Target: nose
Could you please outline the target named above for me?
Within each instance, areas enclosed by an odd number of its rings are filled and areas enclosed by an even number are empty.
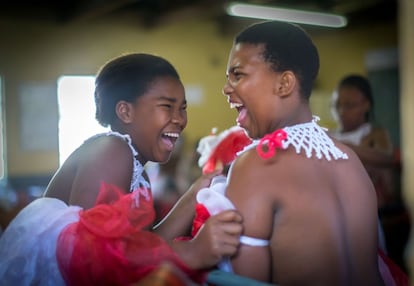
[[[337,105],[336,107],[337,113],[341,115],[346,114],[352,114],[353,109],[354,111],[354,106],[348,105]]]
[[[172,117],[172,121],[173,123],[178,125],[182,127],[182,128],[186,128],[185,127],[187,123],[187,114],[186,110],[180,110],[175,112],[174,112]]]
[[[224,96],[229,96],[233,90],[233,89],[228,80],[227,80],[224,85],[222,89],[222,92]]]

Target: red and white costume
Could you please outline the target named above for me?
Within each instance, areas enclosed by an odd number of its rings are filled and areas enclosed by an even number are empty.
[[[123,194],[117,187],[103,183],[95,207],[85,210],[77,206],[68,206],[62,201],[52,198],[41,198],[37,199],[24,208],[10,224],[0,238],[0,280],[2,285],[48,285],[52,286],[67,285],[129,285],[138,281],[155,269],[163,262],[168,261],[173,263],[197,283],[204,280],[205,274],[188,268],[173,251],[164,240],[151,231],[155,217],[155,213],[149,184],[142,175],[143,167],[136,158],[137,152],[133,147],[129,136],[112,132],[98,136],[117,136],[123,138],[130,146],[134,160],[134,165],[130,194]]]

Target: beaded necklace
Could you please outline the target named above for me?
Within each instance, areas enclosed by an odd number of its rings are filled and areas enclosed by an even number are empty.
[[[294,147],[297,154],[298,154],[303,150],[308,158],[315,156],[319,159],[325,158],[327,161],[342,159],[348,159],[348,155],[336,147],[332,139],[327,135],[326,130],[317,124],[319,117],[313,115],[313,119],[309,122],[286,127],[282,129],[277,130],[272,133],[265,135],[262,139],[255,140],[242,151],[239,154],[247,150],[255,147],[259,155],[264,159],[271,158],[275,153],[277,148],[286,149],[290,146]]]

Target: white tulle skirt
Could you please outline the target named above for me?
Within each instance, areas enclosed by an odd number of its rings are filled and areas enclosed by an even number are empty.
[[[56,246],[57,238],[62,229],[70,223],[78,221],[80,207],[74,206],[68,206],[63,202],[57,199],[49,198],[39,198],[34,201],[24,208],[11,222],[0,237],[0,284],[4,286],[29,285],[56,286],[65,285],[57,264],[56,255]]]

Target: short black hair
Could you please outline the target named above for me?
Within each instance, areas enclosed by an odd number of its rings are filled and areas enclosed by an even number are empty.
[[[285,71],[289,70],[293,71],[300,81],[301,93],[306,100],[310,97],[315,79],[316,79],[319,69],[319,55],[316,47],[307,33],[300,27],[291,23],[276,21],[267,21],[253,24],[242,31],[234,38],[234,44],[243,43],[258,45],[264,44],[263,56],[265,61],[270,63],[273,70],[277,72]]]
[[[172,77],[180,81],[179,74],[170,62],[158,56],[142,53],[133,53],[120,56],[113,59],[106,63],[100,70],[97,75],[95,82],[95,91],[96,119],[102,126],[106,127],[112,125],[116,118],[115,108],[117,103],[122,100],[129,102],[133,102],[137,97],[141,96],[147,91],[149,86],[157,79],[161,77]]]

